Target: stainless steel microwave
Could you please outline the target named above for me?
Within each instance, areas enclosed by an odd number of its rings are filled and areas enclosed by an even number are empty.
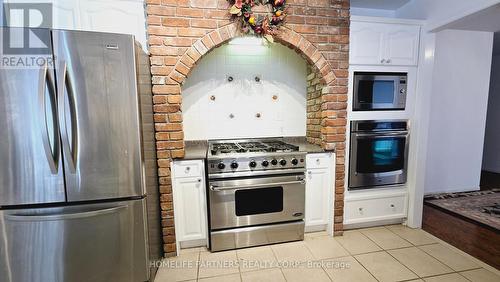
[[[353,102],[353,111],[391,110],[404,110],[406,106],[407,88],[407,73],[356,72],[354,73]]]

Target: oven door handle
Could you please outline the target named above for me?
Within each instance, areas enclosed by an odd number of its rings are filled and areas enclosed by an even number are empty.
[[[266,184],[247,185],[235,186],[226,186],[210,185],[209,188],[211,191],[215,191],[215,192],[219,191],[234,190],[242,190],[260,188],[270,187],[277,186],[285,185],[300,184],[305,184],[305,179],[300,180],[284,182],[278,182]]]
[[[408,137],[409,133],[410,132],[392,132],[388,133],[355,133],[356,138],[357,137],[364,138],[374,138],[393,137]]]

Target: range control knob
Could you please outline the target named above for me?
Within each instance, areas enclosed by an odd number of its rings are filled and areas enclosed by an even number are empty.
[[[272,165],[277,165],[278,163],[279,162],[275,159],[274,158],[271,162]]]
[[[255,160],[251,160],[249,164],[249,165],[251,168],[255,168],[257,166],[257,162],[256,164]]]
[[[292,165],[297,165],[298,164],[298,160],[294,158],[291,160]]]
[[[263,162],[262,160],[262,165],[263,167],[267,167],[269,164],[270,163],[266,160],[264,160]]]
[[[230,166],[232,169],[237,169],[238,167],[239,166],[237,162],[233,161]]]
[[[287,161],[283,159],[281,161],[280,159],[280,164],[281,166],[285,166],[287,163]]]
[[[227,166],[222,162],[221,162],[217,165],[218,169],[223,169]]]

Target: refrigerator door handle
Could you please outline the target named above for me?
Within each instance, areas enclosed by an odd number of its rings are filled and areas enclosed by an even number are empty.
[[[58,166],[56,158],[58,157],[59,143],[57,134],[54,135],[54,151],[52,151],[48,130],[49,130],[47,123],[46,106],[45,92],[47,83],[48,75],[48,68],[46,64],[45,64],[40,71],[39,78],[38,96],[39,106],[39,122],[41,123],[40,130],[41,128],[42,141],[45,154],[52,174],[58,174]],[[55,106],[53,103],[52,94],[54,90],[52,84],[51,78],[49,78],[49,95],[51,95],[50,101],[51,105],[51,109],[53,118],[53,129],[54,133],[56,132],[57,124],[54,120],[56,115],[55,110]]]
[[[58,96],[59,122],[63,145],[63,150],[68,159],[69,170],[73,173],[77,172],[76,171],[77,143],[78,138],[77,131],[76,110],[74,106],[74,93],[71,80],[67,71],[67,64],[63,59],[61,62],[58,84]],[[70,106],[70,113],[72,137],[71,146],[67,130],[65,99],[68,98],[68,103]]]
[[[55,214],[54,213],[44,214],[37,213],[35,214],[9,214],[5,215],[5,219],[12,221],[34,222],[43,221],[59,221],[75,219],[79,219],[100,216],[115,213],[123,209],[127,208],[127,206],[116,206],[118,207],[107,208],[90,211]]]

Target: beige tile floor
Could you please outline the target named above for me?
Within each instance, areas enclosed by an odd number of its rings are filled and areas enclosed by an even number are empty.
[[[329,237],[325,232],[307,233],[304,241],[280,244],[214,253],[211,253],[204,248],[184,249],[178,257],[165,259],[157,274],[155,282],[182,281],[207,281],[220,282],[245,281],[266,282],[295,281],[299,282],[344,281],[364,282],[377,281],[419,281],[458,282],[462,281],[485,282],[491,281],[500,282],[500,272],[495,269],[419,229],[412,229],[399,225],[384,226],[348,231],[341,237]]]

